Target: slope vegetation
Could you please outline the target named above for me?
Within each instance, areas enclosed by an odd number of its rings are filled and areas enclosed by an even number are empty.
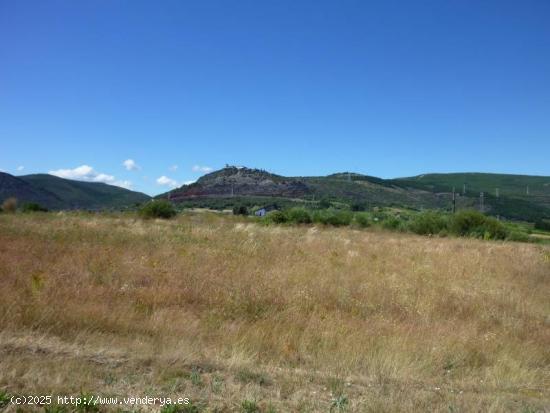
[[[550,177],[523,176],[498,174],[430,174],[417,177],[387,180],[370,176],[347,172],[317,177],[285,177],[256,169],[228,167],[202,177],[194,184],[186,185],[160,196],[169,198],[174,202],[186,205],[194,205],[217,207],[225,207],[244,202],[250,205],[275,203],[282,204],[290,202],[308,204],[313,207],[323,200],[348,205],[360,204],[364,207],[387,206],[417,209],[437,209],[450,210],[452,206],[452,189],[456,189],[456,208],[480,208],[479,192],[484,192],[483,211],[493,215],[522,220],[535,221],[550,217]],[[464,184],[467,191],[462,192]]]
[[[76,181],[62,178],[47,174],[36,174],[17,177],[0,172],[0,201],[9,197],[16,197],[20,203],[35,202],[50,209],[95,209],[116,208],[133,205],[147,201],[150,197],[145,194],[102,183]]]

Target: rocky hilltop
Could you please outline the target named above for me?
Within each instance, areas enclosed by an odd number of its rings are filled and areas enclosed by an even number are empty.
[[[310,191],[308,187],[303,181],[298,178],[289,178],[267,172],[263,170],[244,167],[228,166],[220,170],[204,175],[196,182],[192,184],[183,186],[168,193],[168,197],[175,202],[191,198],[202,197],[259,196],[269,196],[289,198],[298,198],[307,195]]]

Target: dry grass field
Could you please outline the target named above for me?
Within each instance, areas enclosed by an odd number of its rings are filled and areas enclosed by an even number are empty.
[[[238,218],[207,213],[190,213],[169,221],[142,221],[128,215],[45,214],[0,214],[0,389],[10,394],[99,395],[189,397],[201,412],[529,412],[550,411],[550,246],[518,243],[434,238],[387,232],[333,228],[264,226]]]

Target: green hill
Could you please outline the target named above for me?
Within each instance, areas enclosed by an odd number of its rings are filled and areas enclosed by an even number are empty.
[[[263,205],[273,203],[280,205],[301,204],[317,205],[321,203],[359,208],[368,208],[378,206],[399,207],[415,209],[433,209],[450,210],[452,206],[452,188],[456,189],[456,205],[458,209],[480,207],[479,193],[484,191],[484,212],[512,219],[535,221],[545,218],[550,218],[550,177],[471,173],[457,174],[429,174],[397,179],[386,179],[349,172],[336,173],[327,176],[309,177],[285,177],[257,169],[230,166],[203,176],[196,182],[160,195],[184,206],[196,206],[218,208],[227,208],[237,204],[254,205]],[[464,183],[467,191],[462,193]],[[496,187],[499,193],[497,198]]]
[[[32,184],[18,177],[13,176],[9,174],[0,172],[0,203],[4,201],[6,198],[14,197],[21,202],[34,202],[49,208],[60,208],[63,204],[62,200],[54,194]]]
[[[480,193],[484,192],[484,200],[491,213],[517,219],[524,219],[532,221],[550,217],[550,177],[522,175],[483,173],[449,173],[447,174],[426,174],[413,177],[401,178],[390,181],[396,185],[406,188],[411,188],[439,192],[449,192],[454,188],[460,195],[474,199],[479,199]]]
[[[506,174],[482,173],[449,173],[447,174],[427,174],[410,177],[394,179],[390,181],[398,185],[403,186],[403,185],[433,191],[441,191],[450,192],[454,186],[457,191],[462,193],[465,185],[466,194],[479,195],[480,191],[496,195],[496,189],[498,188],[500,196],[519,197],[548,197],[547,202],[550,202],[550,177]]]
[[[50,209],[102,209],[119,208],[133,205],[144,202],[151,198],[147,195],[119,187],[95,182],[84,182],[66,179],[47,174],[36,174],[16,177],[3,173],[0,176],[0,201],[12,196],[17,198],[20,204],[28,202],[36,202]]]

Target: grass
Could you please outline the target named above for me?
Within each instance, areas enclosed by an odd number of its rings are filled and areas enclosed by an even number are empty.
[[[386,412],[542,411],[549,408],[550,348],[550,246],[459,238],[436,238],[369,228],[365,230],[319,226],[264,226],[243,218],[206,213],[182,214],[171,220],[143,220],[127,215],[53,214],[0,214],[0,394],[28,394],[187,397],[203,411]]]

